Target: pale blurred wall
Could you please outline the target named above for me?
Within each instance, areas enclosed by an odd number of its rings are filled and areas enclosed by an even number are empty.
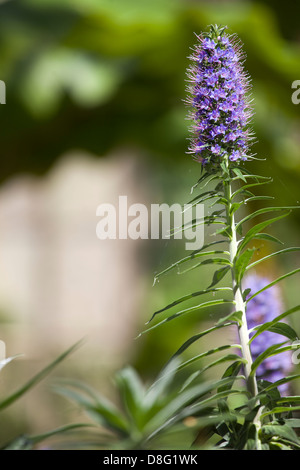
[[[99,240],[96,235],[97,218],[96,213],[97,206],[104,202],[118,204],[118,195],[128,195],[128,201],[146,203],[145,185],[139,185],[137,155],[116,155],[103,159],[97,159],[89,155],[76,152],[63,156],[55,167],[43,177],[19,176],[7,181],[0,189],[0,310],[3,322],[0,338],[6,342],[7,354],[23,353],[28,359],[54,356],[55,352],[60,352],[82,338],[86,340],[75,360],[82,360],[97,357],[98,368],[122,365],[130,353],[141,322],[140,311],[144,288],[143,268],[138,258],[142,244],[148,241],[135,240]]]

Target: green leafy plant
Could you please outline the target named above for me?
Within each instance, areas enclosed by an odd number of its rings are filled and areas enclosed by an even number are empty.
[[[56,386],[56,391],[75,403],[86,412],[98,428],[95,433],[82,433],[80,441],[74,444],[77,448],[85,446],[91,448],[130,449],[189,448],[196,432],[204,432],[207,428],[219,422],[219,418],[214,409],[217,401],[229,395],[244,393],[230,388],[236,377],[224,377],[218,381],[190,384],[186,383],[184,387],[177,380],[177,373],[180,360],[176,358],[166,365],[157,378],[149,387],[145,386],[136,371],[129,366],[121,370],[116,374],[115,379],[118,395],[119,406],[114,405],[111,401],[104,397],[94,389],[83,383],[76,381],[63,382]],[[214,395],[210,395],[217,385],[219,392]],[[228,415],[228,422],[233,417]]]
[[[7,396],[0,399],[0,412],[12,405],[27,393],[47,376],[78,347],[78,343],[66,350],[53,361],[40,371],[24,384],[15,391]],[[16,438],[11,442],[5,444],[2,448],[2,450],[25,450],[34,449],[36,445],[40,444],[46,439],[53,436],[62,434],[67,432],[87,425],[84,423],[79,423],[77,424],[72,424],[60,427],[56,429],[37,435],[23,435]],[[18,355],[1,360],[0,363],[0,370],[14,359],[20,356]]]
[[[200,220],[193,220],[191,227],[195,229],[199,224],[217,225],[211,241],[157,274],[157,279],[176,268],[192,264],[186,271],[213,264],[221,266],[215,270],[210,283],[199,291],[187,294],[154,313],[150,322],[163,315],[162,319],[146,330],[151,330],[177,318],[212,307],[232,305],[232,311],[226,316],[218,320],[209,328],[188,339],[173,356],[179,358],[194,344],[214,331],[236,327],[238,341],[205,351],[182,362],[177,367],[178,372],[205,358],[212,358],[211,362],[201,370],[193,371],[187,381],[189,385],[203,376],[203,372],[223,362],[230,362],[221,379],[230,378],[232,382],[223,386],[216,380],[213,394],[208,399],[215,400],[215,408],[207,410],[207,417],[212,412],[219,417],[218,423],[210,428],[210,434],[220,439],[213,443],[213,448],[240,449],[299,449],[300,441],[295,430],[300,423],[293,413],[300,410],[300,398],[296,396],[281,396],[278,387],[300,378],[299,374],[288,375],[272,383],[257,379],[257,369],[263,362],[295,347],[290,341],[298,339],[298,333],[281,321],[300,309],[298,305],[283,312],[271,321],[256,327],[254,331],[249,331],[247,323],[247,303],[272,286],[300,272],[300,267],[280,276],[255,293],[250,292],[243,285],[244,276],[253,268],[274,257],[300,251],[299,247],[283,248],[259,259],[252,261],[258,249],[256,240],[281,244],[279,239],[264,231],[272,224],[282,220],[296,207],[267,206],[241,217],[237,217],[247,203],[272,199],[268,196],[256,195],[251,191],[271,182],[270,178],[250,173],[245,162],[255,158],[249,152],[252,135],[247,126],[252,113],[248,97],[249,80],[242,67],[240,46],[235,37],[226,35],[226,28],[212,26],[209,32],[201,35],[191,57],[195,64],[189,71],[191,112],[193,139],[189,150],[201,166],[201,175],[193,189],[198,188],[200,192],[189,202],[194,205],[206,202],[211,213]],[[250,346],[252,341],[266,331],[273,331],[288,340],[268,347],[253,361]],[[229,399],[233,384],[241,378],[238,374],[243,374],[244,380],[240,390],[243,397],[237,402]],[[170,313],[188,301],[205,295],[207,300]],[[257,222],[255,219],[270,213],[270,218]],[[196,414],[200,403],[192,404]],[[223,355],[217,359],[215,355],[222,351]],[[227,281],[225,286],[217,286]]]
[[[300,396],[284,396],[280,391],[281,386],[300,378],[300,374],[287,375],[273,382],[257,377],[257,371],[261,364],[294,348],[290,342],[298,339],[297,332],[283,320],[300,310],[300,304],[283,312],[274,318],[249,330],[247,319],[247,309],[251,301],[281,281],[299,273],[299,267],[266,284],[254,293],[244,284],[246,274],[261,263],[281,255],[300,251],[298,247],[282,248],[266,256],[253,260],[258,251],[257,240],[283,245],[279,239],[265,231],[271,224],[283,220],[295,207],[267,206],[240,217],[247,203],[273,199],[266,195],[255,195],[254,190],[270,183],[272,179],[254,174],[245,165],[255,158],[250,153],[251,132],[248,126],[252,112],[248,97],[248,78],[242,67],[240,46],[234,37],[227,35],[224,27],[212,26],[209,32],[198,37],[199,42],[191,58],[196,64],[189,70],[191,115],[193,138],[189,149],[201,166],[200,177],[192,189],[199,192],[190,202],[192,206],[207,203],[210,214],[174,230],[194,229],[201,224],[218,227],[210,236],[210,241],[157,274],[158,279],[175,269],[188,266],[183,272],[201,269],[208,265],[217,265],[211,279],[197,291],[184,295],[154,313],[149,321],[149,325],[143,334],[184,316],[212,308],[231,308],[226,315],[218,316],[211,326],[187,339],[174,354],[150,387],[145,387],[136,372],[130,367],[121,370],[115,377],[120,403],[118,407],[84,383],[65,382],[56,387],[57,391],[80,406],[100,428],[73,445],[117,449],[194,448],[264,450],[283,449],[300,449],[300,441],[296,432],[300,422],[295,413],[300,410]],[[213,333],[225,333],[228,329],[236,331],[235,340],[203,350],[190,357],[189,352]],[[275,333],[286,340],[267,346],[253,361],[250,344],[266,332]],[[207,380],[204,374],[225,365],[225,370],[215,379]],[[187,305],[190,300],[205,298],[194,305]],[[256,222],[255,218],[270,214],[269,218]]]

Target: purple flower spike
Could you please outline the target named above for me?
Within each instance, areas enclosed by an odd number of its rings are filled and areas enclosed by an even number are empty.
[[[282,304],[277,286],[272,286],[256,296],[248,302],[246,312],[248,327],[250,329],[270,321],[282,313]],[[291,372],[292,366],[292,359],[290,350],[268,358],[264,360],[257,370],[257,377],[272,382],[274,382],[287,376]],[[254,360],[269,347],[284,341],[286,339],[273,332],[265,331],[251,342],[251,353]],[[251,289],[250,295],[248,293],[248,298],[271,282],[269,279],[255,275],[250,275],[245,278],[244,283],[244,288]],[[288,384],[284,384],[278,387],[281,393],[285,395],[288,391]]]
[[[190,58],[194,63],[188,71],[188,80],[190,84],[188,88],[189,96],[187,102],[191,108],[189,118],[194,122],[191,128],[192,136],[189,152],[194,155],[195,159],[205,165],[209,165],[214,168],[218,167],[225,158],[230,162],[236,162],[247,160],[249,152],[251,133],[248,127],[252,112],[247,95],[249,88],[249,79],[243,69],[242,62],[243,58],[239,42],[235,36],[229,36],[225,34],[225,28],[220,28],[216,26],[211,26],[210,33],[197,37],[199,42],[194,48],[194,53]],[[207,144],[199,154],[199,142]],[[222,148],[222,152],[216,152],[215,148]]]

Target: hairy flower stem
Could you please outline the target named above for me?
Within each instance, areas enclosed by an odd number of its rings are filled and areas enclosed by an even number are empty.
[[[236,231],[236,227],[234,214],[232,210],[231,189],[231,182],[225,178],[224,183],[224,193],[227,204],[226,210],[228,226],[230,227],[230,240],[229,244],[230,260],[232,264],[231,272],[232,274],[232,284],[236,311],[241,311],[242,313],[241,324],[238,329],[241,348],[242,348],[242,357],[247,361],[244,366],[247,388],[252,397],[254,397],[258,394],[256,379],[255,375],[251,374],[252,358],[249,343],[249,338],[246,314],[245,303],[243,299],[241,285],[238,283],[234,267],[234,263],[236,258],[238,246]]]

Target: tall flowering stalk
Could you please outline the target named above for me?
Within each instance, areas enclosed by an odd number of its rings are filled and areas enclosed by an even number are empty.
[[[199,220],[193,220],[192,229],[200,224],[218,225],[213,239],[157,274],[157,278],[176,268],[178,273],[183,265],[193,263],[190,269],[199,269],[211,264],[219,266],[214,272],[210,283],[206,284],[207,275],[202,277],[202,284],[197,292],[187,294],[154,313],[150,321],[161,315],[165,317],[145,331],[152,329],[190,313],[201,313],[202,309],[207,309],[231,306],[230,313],[216,320],[211,327],[192,336],[177,350],[171,360],[177,371],[193,366],[204,359],[210,359],[209,363],[199,369],[193,370],[182,386],[182,393],[188,394],[195,381],[203,380],[203,372],[220,364],[229,363],[221,378],[212,383],[216,393],[209,396],[200,393],[199,398],[191,400],[185,412],[181,411],[178,419],[193,415],[199,418],[199,427],[212,423],[210,428],[220,439],[216,447],[242,449],[300,448],[300,441],[292,428],[289,413],[300,409],[300,397],[281,397],[280,389],[300,375],[269,376],[267,380],[261,380],[261,372],[293,348],[292,342],[297,340],[297,333],[283,320],[291,314],[300,311],[300,304],[283,312],[273,311],[274,317],[264,317],[261,325],[253,325],[254,307],[269,289],[279,282],[300,272],[298,268],[262,285],[247,287],[244,279],[248,272],[262,262],[289,252],[300,251],[298,247],[283,248],[253,262],[252,258],[262,240],[282,244],[279,239],[264,231],[272,224],[286,217],[294,207],[267,206],[259,209],[241,218],[236,215],[247,202],[274,199],[269,196],[257,196],[252,192],[253,188],[270,182],[269,178],[252,174],[244,165],[254,158],[250,151],[253,136],[249,126],[252,113],[249,91],[249,78],[243,68],[243,56],[240,44],[235,36],[227,34],[225,27],[211,26],[209,32],[201,34],[191,56],[192,65],[188,72],[188,88],[192,138],[188,151],[200,165],[200,176],[193,189],[200,188],[199,194],[190,201],[191,206],[206,202],[210,213]],[[238,329],[238,344],[222,344],[183,361],[182,355],[193,345],[212,332],[234,326]],[[255,348],[266,333],[271,342],[265,342],[265,350],[258,350],[252,356],[251,347]],[[195,305],[179,309],[181,304],[203,296],[206,300]],[[228,397],[235,394],[240,395],[239,406],[231,406]],[[278,212],[268,219],[253,223],[254,218]],[[246,385],[245,389],[236,387],[236,383],[241,377]],[[269,336],[269,332],[280,337],[280,343]],[[252,226],[245,231],[250,221]],[[170,313],[175,307],[177,312]]]
[[[225,34],[225,28],[212,27],[209,33],[198,37],[198,43],[194,49],[194,54],[190,57],[194,64],[188,72],[188,78],[190,82],[188,89],[190,96],[188,103],[192,108],[189,116],[193,123],[192,127],[193,137],[189,150],[194,156],[205,167],[207,172],[220,169],[224,175],[224,193],[226,204],[226,217],[229,230],[228,234],[230,241],[229,245],[230,261],[233,267],[237,254],[238,248],[235,219],[232,201],[232,186],[229,171],[231,162],[246,161],[249,156],[249,143],[251,136],[248,126],[252,113],[247,93],[249,89],[249,79],[242,67],[243,54],[236,36],[229,36]],[[257,393],[257,387],[255,375],[251,374],[252,360],[249,344],[249,339],[245,309],[245,303],[243,299],[241,287],[236,271],[232,269],[232,283],[236,308],[241,314],[241,320],[239,328],[240,342],[242,349],[243,356],[246,360],[245,371],[249,391],[254,397]]]

